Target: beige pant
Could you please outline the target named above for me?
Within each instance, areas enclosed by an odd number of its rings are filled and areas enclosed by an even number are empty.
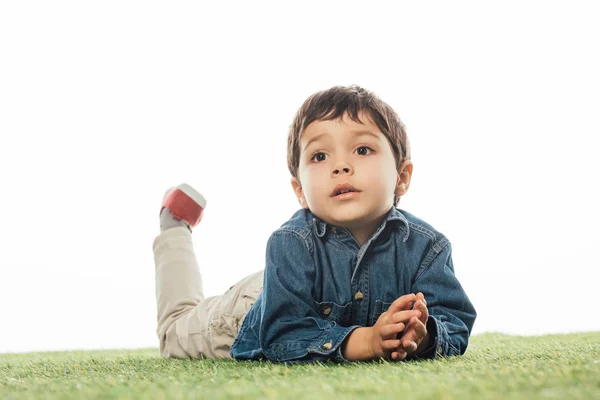
[[[185,226],[167,229],[154,239],[153,247],[156,276],[157,317],[158,323],[157,332],[160,343],[160,354],[164,357],[187,358],[230,358],[230,348],[249,309],[262,290],[263,274],[262,270],[243,279],[222,295],[204,298],[201,277],[194,251],[190,232]]]

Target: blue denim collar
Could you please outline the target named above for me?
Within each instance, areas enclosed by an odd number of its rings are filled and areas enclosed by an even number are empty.
[[[308,210],[307,210],[312,217],[312,222],[316,235],[321,238],[328,232],[333,235],[337,235],[346,236],[351,234],[347,229],[329,224],[320,219]],[[410,231],[409,224],[406,218],[396,207],[392,207],[383,221],[380,227],[377,231],[382,230],[393,221],[398,221],[404,224],[404,233],[403,242],[406,242],[409,236]]]

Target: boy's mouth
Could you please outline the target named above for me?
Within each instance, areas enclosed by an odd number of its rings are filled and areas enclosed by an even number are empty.
[[[353,192],[361,192],[352,186],[352,185],[346,183],[344,184],[338,184],[333,190],[330,195],[330,197],[335,197],[342,194]]]

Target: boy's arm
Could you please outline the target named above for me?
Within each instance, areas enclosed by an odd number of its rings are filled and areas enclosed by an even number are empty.
[[[341,349],[341,354],[347,361],[357,361],[374,359],[371,353],[368,344],[371,339],[370,336],[370,332],[371,328],[367,327],[361,327],[354,330],[350,333],[342,344]]]
[[[466,351],[470,334],[476,317],[476,312],[473,306],[455,275],[451,255],[451,244],[444,238],[445,246],[435,254],[433,253],[442,246],[434,245],[427,259],[433,259],[430,263],[423,265],[417,273],[412,289],[414,293],[422,292],[427,302],[429,317],[426,324],[429,341],[427,345],[417,351],[416,356],[422,358],[436,358],[440,356],[449,356],[462,354]]]
[[[276,231],[270,238],[267,245],[266,259],[259,341],[264,354],[269,360],[282,362],[297,361],[325,361],[331,359],[338,361],[346,361],[341,352],[341,346],[346,337],[359,326],[343,327],[330,320],[317,309],[313,295],[316,273],[312,250],[312,244],[293,231]]]

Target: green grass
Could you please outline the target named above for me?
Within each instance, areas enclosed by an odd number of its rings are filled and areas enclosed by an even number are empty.
[[[157,349],[61,352],[19,354],[0,354],[0,399],[58,399],[103,398],[110,399],[131,398],[174,399],[211,398],[283,398],[287,400],[295,398],[394,398],[563,398],[600,399],[600,332],[578,334],[523,337],[494,334],[485,334],[472,337],[470,347],[464,356],[445,359],[397,363],[378,361],[369,363],[280,365],[263,362],[238,362],[231,360],[176,360],[159,358]]]

